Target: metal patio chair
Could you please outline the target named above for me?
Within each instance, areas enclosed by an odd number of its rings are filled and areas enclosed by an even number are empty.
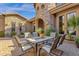
[[[56,37],[52,43],[52,45],[51,46],[47,45],[46,45],[41,48],[40,49],[39,54],[41,51],[42,50],[46,51],[48,55],[56,55],[57,56],[62,55],[63,51],[56,48],[58,47],[62,44],[65,38],[65,35],[57,37]]]
[[[37,32],[33,32],[32,35],[34,37],[38,37],[38,33]]]
[[[31,45],[27,43],[26,44],[20,43],[19,38],[16,36],[15,35],[13,40],[12,38],[12,42],[14,43],[14,51],[13,51],[15,55],[20,56],[24,55],[26,52],[27,54],[32,47],[33,49],[32,45]]]

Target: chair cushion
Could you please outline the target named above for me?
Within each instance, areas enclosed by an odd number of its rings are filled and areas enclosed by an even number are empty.
[[[29,32],[25,32],[27,33],[23,33],[25,34],[25,38],[31,37],[31,33]]]
[[[28,44],[24,46],[22,46],[23,51],[27,50],[33,47],[29,44]]]
[[[24,38],[22,38],[19,43],[22,45],[24,45],[28,44],[28,40],[27,42]]]
[[[23,44],[24,43],[29,43],[26,41],[20,41],[19,43]]]
[[[51,46],[53,42],[53,39],[49,39],[51,40],[47,40],[43,43],[46,45],[47,45]]]
[[[42,49],[49,53],[51,49],[51,46],[47,45],[46,45],[42,47]]]
[[[56,36],[56,32],[54,32],[50,33],[51,38],[52,37],[55,37]]]
[[[37,32],[33,32],[32,35],[34,37],[38,37],[38,33]]]

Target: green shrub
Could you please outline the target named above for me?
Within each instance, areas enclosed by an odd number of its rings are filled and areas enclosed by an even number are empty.
[[[22,32],[19,34],[24,35],[24,33]]]
[[[77,45],[78,43],[79,45],[79,37],[77,37],[75,41]]]
[[[4,35],[4,31],[0,31],[0,37],[4,37],[5,33]]]
[[[37,31],[35,32],[40,33],[44,33],[44,30],[41,28],[39,28],[35,30]]]
[[[16,34],[16,32],[11,32],[11,36],[17,35]]]
[[[55,30],[50,27],[46,30],[45,34],[46,36],[50,36],[50,34],[51,32],[55,32]]]

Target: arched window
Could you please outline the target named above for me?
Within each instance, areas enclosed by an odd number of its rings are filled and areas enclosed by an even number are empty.
[[[41,8],[44,9],[45,7],[44,3],[43,5],[42,3]]]
[[[37,7],[37,10],[39,10],[39,7]]]
[[[19,23],[19,31],[22,32],[22,23]]]
[[[12,32],[15,32],[16,23],[14,22],[12,22]]]

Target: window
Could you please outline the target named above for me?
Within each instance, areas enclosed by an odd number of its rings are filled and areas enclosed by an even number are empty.
[[[67,19],[69,20],[71,17],[76,16],[76,12],[72,12],[67,14]]]
[[[59,33],[63,34],[64,32],[64,16],[59,16]]]
[[[45,7],[44,3],[43,5],[42,3],[41,8],[44,9]]]
[[[12,23],[12,32],[15,32],[15,27],[16,25],[15,24],[17,23],[13,22]]]
[[[19,23],[19,31],[22,32],[22,25],[23,24]]]
[[[39,7],[37,7],[37,10],[39,10]]]
[[[70,12],[72,13],[68,13],[67,16],[67,20],[68,20],[73,17],[76,16],[76,12]],[[74,27],[68,27],[68,32],[74,34],[76,34],[76,31],[72,28]]]

